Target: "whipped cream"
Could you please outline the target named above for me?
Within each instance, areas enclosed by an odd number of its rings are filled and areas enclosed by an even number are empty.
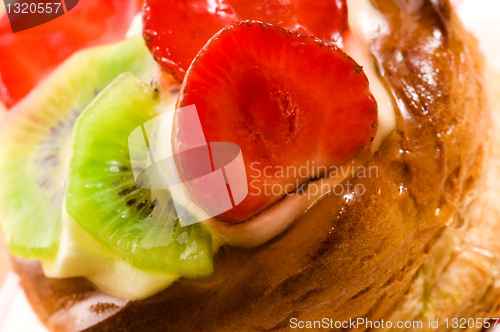
[[[98,289],[110,295],[129,300],[137,300],[146,298],[167,287],[177,279],[177,275],[147,273],[135,268],[99,243],[82,229],[76,222],[66,215],[63,221],[61,241],[57,258],[50,262],[42,262],[46,276],[64,278],[82,276],[93,282]],[[221,244],[245,247],[258,246],[280,234],[330,192],[321,188],[332,188],[346,179],[351,173],[334,177],[329,177],[309,183],[302,194],[289,194],[272,206],[261,212],[244,223],[234,225],[220,222],[214,219],[208,219],[203,222],[212,231],[215,249]],[[376,152],[384,139],[396,128],[396,116],[390,95],[380,78],[374,61],[368,49],[368,41],[384,28],[381,14],[370,4],[369,0],[348,0],[350,31],[344,40],[345,50],[355,61],[362,65],[370,83],[370,89],[378,104],[378,129],[372,145],[371,153]],[[141,17],[139,13],[134,19],[127,34],[128,37],[142,34]],[[162,113],[175,110],[176,95],[167,94],[170,98],[162,103]],[[362,166],[362,160],[353,159],[342,167],[355,167]],[[205,215],[200,207],[190,205],[188,209],[196,215]],[[170,133],[162,133],[167,137],[171,137]],[[315,190],[310,190],[314,184]]]
[[[57,255],[54,260],[46,260],[41,262],[44,273],[47,277],[60,278],[85,277],[95,285],[97,289],[111,296],[128,300],[140,300],[151,296],[166,288],[180,277],[175,274],[145,272],[132,266],[118,255],[98,242],[89,234],[72,218],[67,213],[63,206],[63,212],[61,236]],[[177,96],[165,93],[162,102],[163,108],[174,110]],[[66,151],[69,155],[69,146]]]
[[[142,28],[143,30],[142,23],[142,15],[141,13],[137,13],[134,17],[128,30],[126,34],[126,38],[130,38],[138,36],[142,36]]]
[[[112,296],[129,300],[140,300],[153,295],[166,288],[180,277],[175,274],[166,274],[145,272],[134,267],[116,254],[98,242],[89,234],[74,220],[65,212],[63,219],[62,231],[57,258],[53,261],[42,261],[43,272],[47,277],[60,278],[85,277],[90,281],[101,291]]]
[[[391,96],[389,92],[385,87],[378,73],[374,59],[369,50],[369,41],[376,38],[381,32],[387,29],[385,21],[380,12],[375,9],[369,0],[348,0],[348,18],[350,30],[344,40],[345,50],[357,63],[361,65],[369,81],[369,87],[378,104],[378,126],[375,138],[372,144],[372,152],[376,152],[379,148],[384,138],[388,136],[396,127],[396,114],[393,105]]]

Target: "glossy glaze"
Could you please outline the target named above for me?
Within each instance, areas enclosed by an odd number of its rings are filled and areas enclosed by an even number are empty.
[[[399,111],[398,127],[384,142],[369,164],[378,167],[378,177],[352,179],[353,183],[363,183],[367,192],[363,195],[327,196],[283,234],[263,245],[253,249],[222,248],[216,258],[215,276],[204,280],[182,280],[158,295],[145,301],[126,304],[119,312],[103,320],[97,316],[68,317],[67,328],[80,319],[88,319],[85,325],[94,325],[86,331],[103,331],[121,328],[127,331],[234,331],[288,330],[290,317],[306,320],[320,320],[324,317],[340,320],[356,317],[366,317],[375,320],[388,316],[404,298],[420,268],[452,217],[460,214],[479,188],[489,122],[482,82],[482,66],[475,44],[463,30],[447,1],[410,1],[379,0],[373,2],[384,15],[385,25],[371,43],[373,53]],[[462,303],[466,314],[483,316],[494,314],[497,298],[484,299],[480,307],[474,302]],[[31,301],[49,325],[56,314],[53,308],[48,308],[36,292],[28,293]],[[69,292],[54,284],[56,294],[53,301],[73,296],[92,295],[91,290],[84,287]],[[22,276],[24,287],[33,289],[35,282],[45,284],[51,282],[40,276],[34,280]],[[32,270],[17,266],[22,275]]]

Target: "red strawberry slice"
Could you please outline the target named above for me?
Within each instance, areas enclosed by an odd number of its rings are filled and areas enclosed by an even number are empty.
[[[351,58],[335,46],[326,44],[311,36],[299,34],[283,28],[257,21],[244,21],[229,25],[214,36],[198,55],[188,71],[178,101],[178,107],[196,105],[206,142],[229,142],[237,144],[241,149],[246,171],[249,194],[240,204],[219,216],[222,221],[241,222],[272,204],[299,185],[318,175],[313,173],[312,167],[341,165],[362,150],[367,151],[376,132],[377,114],[377,104],[370,92],[367,78],[359,65]],[[183,136],[190,124],[180,111],[175,120],[174,150],[180,155],[189,146],[189,137]],[[188,186],[191,195],[206,207],[208,200],[202,190]],[[283,189],[272,191],[273,186]]]
[[[124,37],[133,17],[139,10],[139,0],[85,0],[78,3],[73,9],[62,16],[44,24],[18,33],[12,33],[7,15],[0,19],[0,99],[10,107],[21,99],[56,67],[73,53],[86,47],[118,41]]]
[[[347,9],[345,0],[320,0],[316,1],[302,0],[281,1],[277,0],[187,0],[148,0],[143,8],[144,32],[144,37],[150,50],[165,71],[173,74],[179,81],[183,80],[185,72],[199,51],[215,33],[227,25],[241,19],[255,19],[265,21],[304,33],[310,34],[326,41],[332,41],[338,38],[347,27]]]

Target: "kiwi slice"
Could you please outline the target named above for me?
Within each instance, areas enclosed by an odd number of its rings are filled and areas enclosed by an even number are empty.
[[[77,53],[71,57],[60,66],[24,99],[11,110],[0,122],[0,224],[10,251],[15,255],[27,258],[52,259],[57,253],[61,228],[62,208],[69,157],[69,149],[74,122],[85,108],[95,97],[101,91],[121,73],[128,71],[145,80],[151,79],[156,71],[157,66],[143,43],[142,38],[138,37],[115,44],[88,49]]]
[[[201,223],[181,227],[168,189],[155,190],[140,188],[136,185],[131,164],[129,151],[137,151],[141,147],[129,146],[129,135],[138,127],[155,117],[159,99],[154,89],[142,83],[130,74],[125,72],[102,93],[97,97],[76,122],[71,153],[66,201],[66,209],[68,214],[99,242],[112,250],[133,266],[146,271],[172,273],[185,277],[199,277],[211,274],[213,269],[212,260],[213,254],[212,237],[209,231]],[[144,154],[149,152],[144,148]]]

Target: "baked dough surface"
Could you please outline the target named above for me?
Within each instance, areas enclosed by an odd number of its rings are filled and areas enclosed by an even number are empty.
[[[464,29],[447,0],[431,0],[415,1],[378,0],[373,3],[384,14],[386,26],[371,43],[372,52],[399,112],[397,129],[385,141],[368,165],[378,167],[378,177],[350,179],[353,184],[362,183],[366,189],[365,195],[327,196],[280,236],[254,249],[221,248],[215,259],[215,275],[208,279],[179,281],[161,293],[144,301],[128,303],[99,294],[85,279],[46,279],[35,261],[13,260],[31,304],[43,322],[53,331],[241,331],[288,330],[291,318],[306,321],[329,319],[340,321],[362,317],[372,320],[421,320],[425,322],[429,319],[491,317],[498,316],[500,300],[499,277],[500,237],[500,139],[491,133],[500,133],[500,107],[494,105],[493,89],[500,87],[500,79],[486,70],[475,41]]]

